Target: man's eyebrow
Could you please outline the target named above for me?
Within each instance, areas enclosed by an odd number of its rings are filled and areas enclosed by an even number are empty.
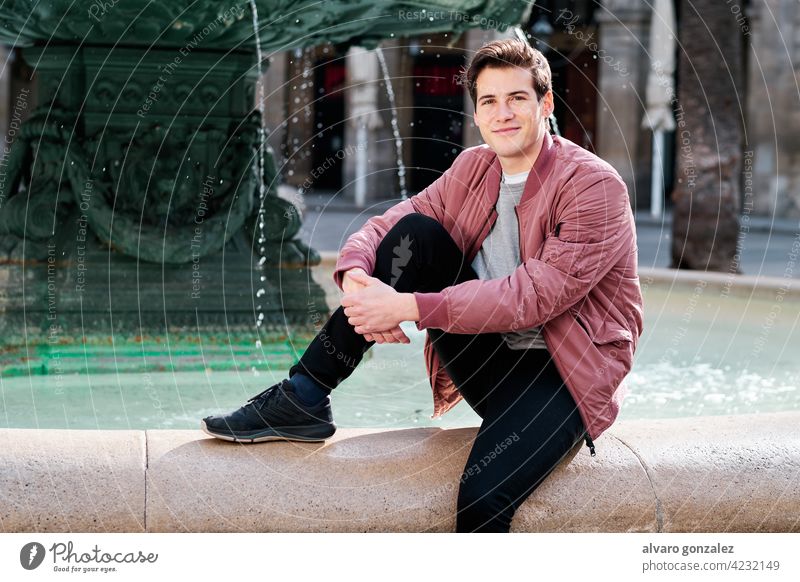
[[[529,94],[529,92],[525,90],[517,90],[509,93],[508,92],[508,96],[512,96],[518,94],[530,95]],[[496,96],[492,94],[485,94],[487,95],[482,95],[477,99],[480,100],[486,98],[493,98]]]

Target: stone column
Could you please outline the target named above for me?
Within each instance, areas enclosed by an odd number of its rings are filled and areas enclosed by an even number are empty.
[[[381,170],[375,177],[374,185],[375,189],[368,191],[368,201],[373,202],[389,199],[399,198],[401,194],[399,176],[398,151],[392,126],[393,111],[386,81],[382,70],[379,66],[378,98],[379,110],[383,122],[375,136],[375,149],[370,152],[371,165]],[[408,107],[412,104],[404,99],[408,96],[413,97],[411,86],[412,60],[408,55],[406,47],[407,40],[402,41],[394,40],[383,41],[381,45],[394,95],[399,135],[402,145],[401,153],[403,164],[408,165],[411,160],[409,123],[412,113]],[[405,181],[407,190],[408,176],[406,172]],[[405,194],[411,195],[412,191]]]
[[[393,84],[398,108],[397,112],[399,128],[403,146],[402,151],[403,161],[407,167],[411,162],[414,143],[410,138],[413,134],[413,128],[410,124],[413,118],[414,88],[413,68],[414,60],[407,48],[408,41],[404,38],[403,42],[397,41],[392,41],[394,46],[403,47],[393,50],[395,56],[394,63],[389,60],[388,65],[393,72]],[[417,193],[409,188],[409,172],[406,170],[406,193],[409,197]],[[399,180],[394,176],[395,183],[399,188]],[[396,196],[400,196],[399,189]]]
[[[377,201],[395,198],[400,195],[396,146],[392,128],[392,108],[382,70],[376,52],[353,46],[347,54],[347,81],[345,142],[347,146],[344,159],[344,190],[341,198],[358,206],[366,206]],[[395,96],[400,137],[403,142],[403,160],[406,165],[411,155],[407,144],[408,130],[408,113],[402,113],[403,104],[407,102],[409,91],[409,82],[402,79],[409,75],[405,51],[395,40],[381,44]]]
[[[599,64],[598,76],[599,94],[597,131],[597,154],[617,169],[627,186],[633,207],[649,204],[651,147],[650,131],[641,128],[641,120],[644,113],[642,102],[645,93],[648,67],[649,26],[651,11],[647,4],[634,0],[606,0],[605,9],[596,11],[599,34],[597,44],[604,52]]]
[[[358,205],[364,205],[371,190],[374,190],[376,177],[372,170],[371,157],[376,155],[375,134],[384,123],[378,111],[378,80],[380,76],[380,65],[374,52],[355,46],[349,49],[346,58],[347,88],[345,108],[345,142],[353,152],[344,159],[344,188],[341,197]]]
[[[314,97],[314,48],[296,49],[289,53],[287,88],[287,125],[284,138],[286,146],[284,154],[288,158],[285,166],[279,168],[286,184],[296,187],[301,185],[310,174],[313,167],[313,155],[310,138],[314,135],[313,101]]]
[[[275,153],[275,161],[279,168],[283,166],[286,153],[283,149],[287,124],[287,88],[288,84],[287,73],[287,65],[288,57],[286,52],[278,52],[267,57],[263,66],[267,67],[261,79],[264,87],[265,100],[264,111],[264,121],[269,132],[268,143]]]
[[[790,218],[800,218],[800,124],[800,104],[798,104],[797,79],[800,75],[800,6],[791,0],[765,0],[752,6],[749,13],[750,21],[745,31],[745,41],[750,43],[748,74],[745,158],[744,172],[748,171],[748,156],[752,174],[752,186],[745,183],[743,211],[751,209],[754,214]],[[753,200],[746,200],[749,192]],[[776,23],[775,14],[781,14]]]

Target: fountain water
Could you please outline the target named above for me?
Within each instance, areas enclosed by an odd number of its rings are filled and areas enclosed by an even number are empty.
[[[383,75],[390,104],[392,116],[391,123],[395,146],[397,153],[398,176],[399,180],[401,199],[407,199],[407,193],[405,177],[405,166],[403,162],[402,147],[402,141],[400,136],[395,97],[391,80],[384,56],[379,46],[375,50]]]
[[[130,24],[126,10],[100,22],[86,18],[85,2],[72,3],[56,16],[45,4],[15,3],[0,24],[0,42],[24,48],[24,59],[36,68],[38,87],[7,164],[0,213],[0,293],[5,310],[0,322],[3,352],[2,372],[50,375],[55,352],[62,368],[69,359],[74,369],[97,374],[113,364],[113,372],[141,370],[246,369],[258,359],[273,366],[295,360],[294,335],[311,333],[307,305],[324,305],[324,291],[307,273],[321,258],[297,236],[302,222],[290,203],[272,190],[277,172],[263,123],[254,113],[254,106],[266,111],[266,84],[259,83],[253,67],[254,54],[260,72],[270,52],[329,43],[374,49],[380,41],[398,35],[465,30],[478,26],[477,16],[496,21],[523,20],[524,7],[510,9],[504,0],[488,0],[462,7],[468,18],[443,21],[379,18],[405,5],[395,2],[372,3],[364,14],[341,0],[294,2],[288,18],[284,2],[251,0],[218,12],[202,1],[188,7],[177,26],[171,15],[151,4]],[[57,257],[55,307],[44,299],[52,273],[46,262],[52,251]],[[60,340],[54,353],[47,310],[57,307]],[[91,160],[109,171],[90,172]],[[270,347],[253,351],[254,338]],[[452,8],[446,1],[434,2],[432,7]],[[141,358],[143,344],[155,355]],[[69,349],[80,358],[60,358]],[[395,146],[400,145],[395,111]],[[400,159],[401,184],[406,171]]]
[[[261,67],[263,59],[259,34],[258,19],[258,12],[255,0],[249,0],[252,16],[254,37],[256,49],[256,64],[258,72],[257,89],[257,98],[260,114],[258,160],[255,169],[257,177],[259,192],[259,207],[257,217],[258,232],[257,247],[260,255],[259,266],[261,266],[267,261],[264,254],[266,238],[264,230],[265,224],[264,208],[266,192],[266,187],[264,183],[265,154],[266,144],[266,130],[263,116],[264,108],[264,87]],[[256,320],[256,326],[260,327],[264,320],[264,314],[261,305],[257,303],[256,308],[257,315]],[[265,293],[265,289],[261,286],[256,293],[256,298],[262,297]],[[264,284],[266,277],[261,273],[260,282]],[[261,344],[260,340],[256,340],[256,347],[259,348]]]

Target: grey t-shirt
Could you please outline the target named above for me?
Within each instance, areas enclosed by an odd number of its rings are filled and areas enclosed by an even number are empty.
[[[521,263],[519,241],[519,230],[515,207],[521,199],[529,171],[524,173],[509,175],[503,173],[496,210],[498,214],[497,219],[490,232],[472,263],[473,268],[480,279],[494,279],[508,277]],[[509,348],[517,350],[533,348],[548,349],[538,326],[517,331],[504,332],[501,334]]]

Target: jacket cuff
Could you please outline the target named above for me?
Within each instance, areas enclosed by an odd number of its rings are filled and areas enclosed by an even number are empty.
[[[342,280],[345,272],[353,268],[359,267],[363,269],[367,274],[371,276],[372,266],[365,261],[358,253],[349,253],[346,255],[340,256],[338,260],[333,274],[333,278],[339,289],[343,291],[342,284]]]
[[[440,292],[425,293],[419,292],[412,292],[416,300],[420,318],[416,323],[418,330],[422,330],[429,327],[441,329],[447,329],[449,321],[448,314],[447,299],[444,293]]]

